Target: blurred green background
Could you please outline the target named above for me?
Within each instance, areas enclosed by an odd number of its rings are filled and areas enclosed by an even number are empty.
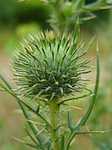
[[[95,76],[95,64],[96,42],[98,41],[100,52],[101,70],[99,91],[97,100],[94,107],[93,112],[87,123],[87,127],[84,128],[87,130],[105,130],[112,129],[112,107],[111,109],[112,103],[112,9],[108,10],[103,10],[96,12],[97,17],[96,19],[81,23],[81,29],[80,38],[87,43],[95,34],[95,39],[88,51],[88,55],[85,57],[92,57],[92,61],[91,63],[93,70],[88,77],[91,79],[89,86],[92,90],[94,88]],[[21,47],[19,42],[23,40],[22,37],[27,38],[27,35],[30,34],[34,36],[41,30],[51,29],[48,20],[52,12],[50,8],[41,1],[37,0],[31,0],[20,2],[17,0],[0,0],[0,72],[9,82],[11,85],[15,86],[11,78],[12,76],[12,72],[11,68],[9,64],[14,55],[15,49]],[[13,137],[19,138],[23,140],[27,138],[24,129],[25,121],[23,116],[15,100],[10,96],[6,93],[0,91],[0,150],[19,150],[21,149],[26,150],[30,149],[20,142],[16,141]],[[107,135],[105,134],[92,136],[92,140],[88,137],[82,136],[78,136],[75,140],[75,144],[73,144],[73,149],[87,150],[100,150],[100,147],[93,143],[96,142],[93,138],[104,144],[106,150],[112,150],[112,136],[111,132]],[[77,121],[84,113],[87,108],[90,99],[78,101],[73,102],[73,113],[75,117],[73,123],[75,124]],[[85,2],[88,3],[92,1],[88,0]],[[77,107],[82,108],[77,110]],[[110,147],[109,144],[109,139],[110,141]]]

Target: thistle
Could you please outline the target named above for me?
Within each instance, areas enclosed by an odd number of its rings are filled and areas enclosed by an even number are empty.
[[[85,48],[81,50],[82,46],[83,45],[78,45],[76,35],[70,34],[67,37],[65,34],[62,36],[58,34],[57,36],[53,31],[49,32],[41,33],[35,38],[30,37],[30,39],[23,48],[25,50],[21,51],[18,51],[17,57],[15,61],[14,60],[14,64],[13,68],[15,69],[16,73],[14,74],[16,82],[19,88],[17,89],[18,93],[19,94],[25,97],[35,98],[38,97],[43,97],[47,99],[48,100],[58,99],[64,96],[84,92],[82,91],[86,89],[86,84],[83,82],[87,81],[80,76],[83,74],[85,74],[90,72],[91,71],[86,69],[90,66],[88,66],[89,60],[80,61],[80,60],[86,53],[87,49]]]
[[[88,64],[90,60],[83,60],[82,62],[82,58],[86,53],[88,48],[91,42],[86,46],[84,48],[82,44],[78,42],[78,36],[79,26],[77,22],[75,29],[75,32],[68,35],[64,34],[57,33],[57,34],[52,31],[42,32],[38,34],[36,38],[30,37],[27,43],[26,39],[24,44],[22,44],[23,49],[17,52],[16,57],[14,61],[13,67],[15,71],[14,75],[18,88],[14,91],[4,78],[0,75],[1,80],[5,83],[7,87],[6,87],[0,83],[1,87],[15,98],[19,104],[28,123],[33,133],[33,135],[25,128],[26,132],[33,142],[34,144],[22,141],[27,145],[36,149],[49,150],[69,150],[71,143],[76,134],[99,133],[103,132],[85,131],[81,131],[80,128],[85,124],[88,119],[90,115],[95,102],[96,97],[98,89],[99,77],[99,54],[97,51],[97,71],[95,89],[93,93],[86,87],[85,81],[89,80],[82,78],[82,75],[90,72]],[[69,101],[86,97],[92,94],[92,100],[85,114],[76,126],[72,126],[72,119],[70,114],[70,110],[68,110],[68,121],[61,120],[61,105],[65,104]],[[31,118],[32,117],[32,113],[39,117],[41,121],[39,124],[40,125],[39,130],[36,126]],[[32,112],[31,115],[27,111],[24,107],[25,107]],[[41,102],[45,104],[44,107]],[[68,128],[70,130],[65,130]]]

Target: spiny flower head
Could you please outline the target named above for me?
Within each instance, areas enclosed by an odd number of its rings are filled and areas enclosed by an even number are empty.
[[[49,32],[46,32],[38,34],[38,35],[35,39],[31,37],[29,41],[23,46],[23,51],[18,51],[18,53],[13,66],[16,72],[14,75],[15,75],[15,79],[17,80],[18,90],[17,90],[19,94],[25,97],[29,97],[33,98],[37,96],[39,97],[43,96],[48,99],[58,98],[71,94],[78,92],[82,92],[86,85],[82,82],[86,81],[80,77],[82,76],[80,75],[90,72],[89,70],[85,70],[87,69],[89,60],[85,60],[81,62],[79,61],[86,53],[86,48],[82,49],[82,45],[81,44],[77,44],[77,38],[76,33],[67,35],[63,34],[63,37],[59,34],[56,35],[53,31]]]

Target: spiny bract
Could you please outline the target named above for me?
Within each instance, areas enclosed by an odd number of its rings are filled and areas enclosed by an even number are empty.
[[[15,80],[17,80],[17,85],[19,86],[18,90],[17,90],[20,95],[33,98],[39,96],[39,97],[43,96],[48,99],[58,98],[71,94],[78,92],[82,92],[86,85],[82,82],[86,80],[81,78],[81,74],[84,74],[90,72],[89,70],[86,70],[89,60],[85,60],[81,62],[78,62],[80,58],[86,54],[86,48],[82,49],[82,44],[77,45],[77,39],[76,35],[72,33],[67,36],[65,35],[61,36],[60,34],[56,35],[53,31],[49,31],[49,32],[40,33],[35,39],[30,36],[30,39],[28,43],[27,41],[24,47],[23,45],[23,50],[19,51],[18,52],[16,59],[14,62],[13,68],[15,69],[16,73],[14,74],[15,76]]]

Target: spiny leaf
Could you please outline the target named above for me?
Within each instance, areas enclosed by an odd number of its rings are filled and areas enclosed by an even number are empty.
[[[77,123],[79,124],[74,127],[74,131],[69,137],[67,146],[67,150],[69,149],[69,146],[71,142],[76,134],[76,132],[75,131],[79,129],[81,126],[85,125],[85,124],[89,117],[92,111],[94,103],[95,103],[96,97],[98,91],[99,79],[100,70],[99,65],[99,50],[97,50],[97,67],[96,82],[94,92],[91,103],[86,113],[79,123]]]
[[[27,129],[25,128],[26,133],[27,133],[32,140],[37,146],[38,147],[41,149],[43,149],[43,148],[33,137]]]
[[[27,107],[34,112],[34,110],[24,103],[25,102],[20,101],[20,99],[11,91],[10,91],[1,84],[0,85],[1,87],[10,94],[17,99],[20,106],[23,112],[26,119],[29,120],[29,116],[27,115],[26,111],[22,105],[23,103],[26,107]],[[38,132],[34,126],[31,122],[28,122],[28,123],[32,130],[34,134],[38,140],[41,145],[42,145],[42,137],[39,135],[37,135]],[[22,104],[20,103],[22,102]]]

